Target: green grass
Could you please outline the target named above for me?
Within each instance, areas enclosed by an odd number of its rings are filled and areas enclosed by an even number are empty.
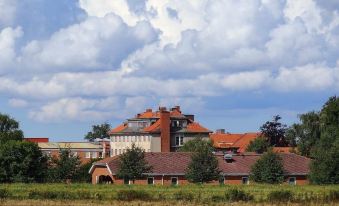
[[[247,202],[258,203],[271,203],[273,197],[281,202],[300,203],[312,203],[316,204],[330,203],[335,204],[339,203],[339,185],[317,186],[312,185],[302,186],[276,185],[240,185],[234,186],[226,185],[222,186],[206,185],[165,186],[148,186],[134,185],[130,186],[122,185],[102,185],[80,184],[0,184],[0,191],[6,191],[6,200],[82,200],[87,199],[91,201],[149,201],[157,203],[162,202],[171,202],[180,201],[203,204],[244,201],[246,199],[229,198],[230,194],[237,190],[237,198],[241,193],[241,196],[248,195],[252,197]],[[275,191],[287,191],[293,196],[285,199],[286,193],[282,194]]]

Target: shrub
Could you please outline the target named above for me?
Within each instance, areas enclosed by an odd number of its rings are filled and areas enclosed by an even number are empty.
[[[225,192],[225,199],[229,201],[248,201],[253,200],[253,195],[250,194],[245,192],[245,191],[238,189],[231,189]]]
[[[4,199],[9,197],[10,196],[10,192],[6,189],[0,189],[0,199]]]
[[[181,191],[177,191],[179,192],[174,193],[174,195],[173,195],[175,200],[191,201],[194,199],[194,195],[192,193]]]
[[[116,197],[117,200],[124,201],[142,200],[144,201],[151,200],[152,198],[150,194],[143,190],[121,190],[117,192]]]
[[[293,195],[291,191],[283,190],[276,190],[278,191],[273,191],[268,194],[267,199],[271,202],[287,202],[292,200],[293,199]]]

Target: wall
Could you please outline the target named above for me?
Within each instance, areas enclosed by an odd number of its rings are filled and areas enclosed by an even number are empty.
[[[111,147],[111,156],[115,156],[124,152],[122,151],[128,149],[126,148],[131,148],[133,142],[135,145],[143,149],[147,152],[150,152],[151,150],[152,135],[123,135],[121,136],[111,136],[111,143],[110,141]]]
[[[92,174],[92,184],[97,184],[97,180],[99,179],[99,176],[103,175],[107,176],[106,175],[110,176],[113,180],[114,181],[113,177],[109,172],[107,169],[107,167],[100,167],[96,166]]]
[[[155,136],[153,136],[151,140],[151,151],[154,152],[161,152],[161,137],[157,135]]]

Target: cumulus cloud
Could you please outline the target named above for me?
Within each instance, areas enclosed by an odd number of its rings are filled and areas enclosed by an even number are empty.
[[[15,99],[9,99],[8,103],[11,107],[18,108],[23,108],[27,106],[28,104],[29,103],[25,100],[21,99],[17,99],[13,98]]]
[[[0,29],[3,27],[11,25],[15,18],[16,8],[16,0],[0,0]]]
[[[70,19],[58,18],[58,14],[52,15],[61,22],[56,24],[52,17],[41,18],[45,12],[38,12],[39,18],[32,18],[22,15],[22,8],[27,6],[27,14],[38,7],[34,3],[0,0],[0,8],[8,7],[5,19],[0,11],[0,25],[9,24],[0,31],[0,93],[9,97],[9,104],[15,107],[24,105],[30,113],[31,118],[40,121],[80,120],[118,118],[140,111],[145,107],[180,104],[187,108],[201,108],[208,107],[210,97],[219,97],[232,92],[243,94],[250,92],[272,93],[277,95],[289,92],[320,92],[328,90],[338,92],[339,15],[338,9],[333,9],[334,1],[298,0],[283,0],[279,1],[259,0],[250,1],[244,0],[166,0],[162,1],[154,0],[143,1],[125,0],[87,0],[71,1],[69,5],[59,1],[53,4],[62,4]],[[27,28],[35,22],[43,29],[35,31]],[[40,23],[40,18],[58,26],[50,29],[46,23]],[[13,21],[24,16],[31,21]],[[36,101],[34,105],[23,103],[32,99]]]

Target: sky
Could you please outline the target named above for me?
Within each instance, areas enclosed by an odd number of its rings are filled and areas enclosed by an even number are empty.
[[[339,87],[339,0],[333,0],[129,0],[0,0],[0,113],[5,113],[18,120],[26,137],[49,137],[51,141],[81,141],[93,124],[110,123],[113,128],[126,119],[149,108],[157,109],[160,105],[169,107],[180,105],[184,113],[195,114],[197,122],[212,130],[223,128],[230,132],[258,131],[260,126],[275,115],[281,115],[283,123],[289,125],[298,121],[298,114],[320,109],[330,96],[338,95]]]

